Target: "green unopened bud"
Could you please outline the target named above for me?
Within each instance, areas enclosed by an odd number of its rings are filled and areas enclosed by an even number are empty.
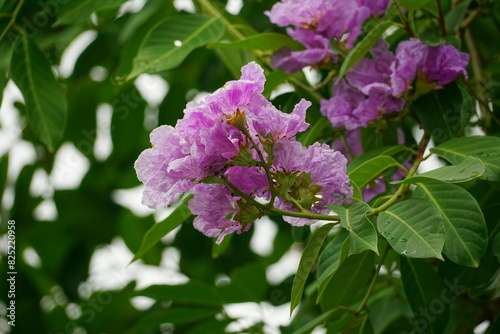
[[[256,166],[257,164],[253,157],[253,153],[249,146],[243,145],[240,144],[240,149],[236,156],[234,156],[231,160],[232,165],[237,166]]]
[[[239,212],[235,215],[234,219],[239,222],[244,226],[252,223],[256,220],[264,216],[264,214],[255,206],[243,200],[239,200],[238,203],[239,208]]]
[[[264,151],[265,151],[268,156],[268,163],[269,165],[273,163],[274,159],[273,151],[274,147],[274,144],[272,140],[261,136],[259,136],[259,139],[263,146]]]
[[[274,174],[276,181],[278,184],[278,193],[281,197],[286,198],[286,193],[287,195],[289,191],[292,186],[297,183],[298,179],[302,174],[302,172],[295,172],[290,174],[281,172],[277,172]]]
[[[318,185],[311,185],[310,175],[307,174],[302,178],[292,187],[289,195],[293,198],[304,208],[310,208],[317,202],[321,200],[321,198],[317,197],[318,192],[323,188]]]
[[[236,111],[233,116],[227,119],[227,123],[234,126],[241,131],[247,131],[247,125],[246,116],[244,112],[239,109],[236,109]]]

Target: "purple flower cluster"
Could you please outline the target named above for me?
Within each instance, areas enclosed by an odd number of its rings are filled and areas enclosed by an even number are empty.
[[[406,101],[400,97],[405,93],[413,88],[417,88],[417,94],[438,88],[449,83],[462,73],[467,78],[466,68],[469,58],[468,54],[459,51],[451,45],[441,45],[433,47],[423,44],[420,40],[412,38],[399,44],[394,55],[389,49],[388,43],[384,40],[380,40],[371,50],[372,58],[364,58],[348,71],[346,78],[339,81],[332,86],[333,97],[328,100],[322,100],[321,111],[332,123],[336,127],[345,127],[348,131],[368,126],[369,122],[377,119],[383,114],[402,110]]]
[[[333,40],[349,49],[353,47],[354,42],[360,34],[364,22],[372,16],[385,14],[390,0],[312,0],[307,2],[300,0],[283,0],[274,5],[270,11],[264,12],[270,19],[272,23],[282,27],[293,26],[295,29],[287,28],[287,32],[291,37],[304,45],[306,49],[302,51],[294,51],[285,48],[274,54],[271,60],[275,68],[283,70],[288,73],[293,73],[308,65],[320,65],[337,61],[338,57],[330,47],[330,40]]]
[[[353,194],[346,173],[347,161],[342,154],[324,145],[315,144],[307,148],[295,140],[294,135],[307,129],[308,125],[305,121],[305,113],[311,102],[301,100],[290,114],[283,113],[274,107],[262,94],[265,79],[263,71],[255,62],[242,67],[242,77],[238,80],[229,82],[199,103],[188,103],[183,120],[179,120],[175,127],[161,126],[151,133],[152,148],[144,151],[135,163],[138,179],[146,185],[143,195],[143,204],[153,208],[168,206],[179,194],[189,191],[195,196],[189,201],[189,209],[197,216],[194,221],[194,227],[209,237],[218,237],[217,242],[221,242],[225,235],[235,232],[241,233],[248,230],[252,221],[264,214],[251,202],[258,198],[265,200],[275,199],[274,205],[278,208],[296,212],[302,208],[314,213],[326,213],[325,205],[339,203]],[[291,224],[300,225],[311,223],[309,219],[285,217]]]

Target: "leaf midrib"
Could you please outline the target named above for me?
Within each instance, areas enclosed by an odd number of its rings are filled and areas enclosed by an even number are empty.
[[[34,103],[36,106],[35,111],[38,111],[39,115],[38,120],[41,124],[45,131],[45,133],[50,133],[50,129],[43,116],[43,109],[39,98],[36,91],[35,86],[33,79],[33,74],[31,70],[31,62],[29,58],[29,53],[28,42],[25,37],[21,37],[24,53],[24,58],[26,66],[26,73],[29,89],[33,98]],[[46,139],[50,142],[49,146],[53,146],[52,140],[49,135]]]
[[[151,63],[147,65],[149,67],[153,66],[157,64],[163,60],[164,58],[169,57],[176,52],[177,52],[183,48],[185,46],[186,48],[193,38],[197,35],[208,26],[212,24],[215,21],[220,19],[217,17],[212,17],[201,26],[197,29],[184,40],[182,46],[180,47],[175,47],[171,49],[165,53],[161,56],[151,61]]]
[[[389,211],[386,211],[384,212],[394,217],[406,226],[407,226],[407,228],[414,232],[416,236],[418,236],[433,252],[433,253],[437,255],[437,258],[441,258],[441,256],[438,252],[437,254],[435,250],[416,230],[415,230],[403,220],[400,217]]]
[[[441,206],[423,184],[419,184],[419,185],[422,189],[429,197],[431,201],[435,204],[442,214],[443,218],[448,222],[448,224],[456,235],[464,247],[473,264],[477,267],[479,264],[474,259],[468,248],[458,232],[451,222],[449,218],[445,213]]]

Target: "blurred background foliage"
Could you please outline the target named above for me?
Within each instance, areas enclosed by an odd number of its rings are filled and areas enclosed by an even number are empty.
[[[187,102],[204,92],[212,92],[229,80],[239,77],[239,68],[256,57],[249,50],[222,48],[197,48],[176,68],[160,73],[158,77],[143,75],[135,80],[125,80],[146,34],[155,26],[166,19],[203,11],[198,2],[161,0],[131,1],[124,6],[125,0],[5,0],[0,3],[0,91],[10,84],[11,61],[15,46],[23,34],[33,51],[35,66],[51,64],[67,103],[66,127],[60,127],[61,137],[52,147],[40,141],[36,124],[28,121],[27,109],[19,94],[13,100],[5,95],[1,113],[13,115],[10,121],[3,115],[0,160],[0,190],[3,243],[8,219],[16,220],[16,325],[12,333],[220,333],[235,319],[225,311],[224,304],[255,302],[271,307],[290,303],[291,276],[271,285],[266,278],[266,271],[292,249],[300,250],[310,234],[310,228],[293,228],[278,217],[271,217],[276,231],[263,239],[272,244],[272,252],[265,253],[250,246],[255,230],[236,236],[221,249],[213,246],[213,241],[194,229],[189,218],[175,234],[154,246],[138,263],[125,267],[140,246],[144,233],[162,216],[124,204],[122,189],[136,189],[129,194],[137,195],[140,184],[133,168],[134,161],[149,144],[149,131],[161,124],[175,125]],[[500,2],[465,1],[464,15],[487,3],[471,24],[470,30],[484,66],[482,76],[472,78],[481,82],[474,94],[493,96],[493,111],[499,116],[500,83]],[[450,262],[442,264],[451,282],[460,277],[462,283],[477,290],[456,297],[467,314],[455,314],[451,333],[469,333],[481,321],[494,318],[499,306],[485,301],[492,297],[484,294],[485,288],[494,289],[498,298],[498,284],[481,288],[499,266],[491,251],[479,268],[466,270]],[[374,293],[387,298],[375,298],[369,305],[371,318],[376,334],[415,329],[399,278],[378,284]],[[270,23],[264,12],[272,7],[274,1],[244,0],[237,16],[224,11],[225,18],[246,33],[284,31]],[[91,263],[105,246],[123,242],[129,250],[120,269],[109,267],[116,275],[107,289],[90,280]],[[147,273],[148,266],[165,266],[171,254],[179,262],[168,270],[180,272],[187,284],[176,286],[165,285],[167,278],[160,278],[164,285],[138,286],[132,271]],[[284,333],[292,333],[322,312],[306,290],[307,298],[289,327],[280,329]],[[436,42],[437,21],[431,7],[415,19],[415,27],[425,42]],[[497,232],[499,187],[490,187],[486,214],[492,235]],[[286,112],[302,97],[309,98],[307,91],[298,90],[273,97],[272,102]],[[2,253],[0,296],[3,313],[7,304],[6,259]],[[270,327],[259,320],[238,332],[266,333]],[[315,102],[308,112],[308,121],[313,124],[320,118],[319,105]],[[81,182],[71,185],[65,183],[75,170],[83,171]],[[221,10],[235,2],[218,0],[211,2]],[[484,194],[481,184],[470,190],[479,200]],[[154,298],[146,303],[133,302],[138,295]],[[445,10],[449,12],[456,1],[444,0]],[[397,255],[389,253],[386,261],[389,269]],[[490,126],[491,134],[499,134],[498,123]],[[277,84],[285,78],[282,73],[274,72]],[[348,282],[352,273],[347,270],[341,273]],[[373,258],[367,258],[367,268],[373,268]],[[2,321],[0,331],[8,332],[9,328]],[[233,40],[227,31],[222,39]],[[297,267],[293,260],[290,275]],[[355,281],[361,288],[367,282]],[[340,316],[337,325],[347,321]],[[335,321],[329,331],[335,333]],[[395,33],[392,39],[403,38]],[[24,156],[26,163],[17,163]],[[306,80],[300,72],[296,77]]]

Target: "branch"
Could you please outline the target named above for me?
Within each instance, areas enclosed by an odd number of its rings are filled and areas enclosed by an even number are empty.
[[[18,14],[24,2],[24,0],[20,0],[15,9],[10,20],[0,35],[0,41],[4,38],[11,26],[12,27],[14,25]]]

